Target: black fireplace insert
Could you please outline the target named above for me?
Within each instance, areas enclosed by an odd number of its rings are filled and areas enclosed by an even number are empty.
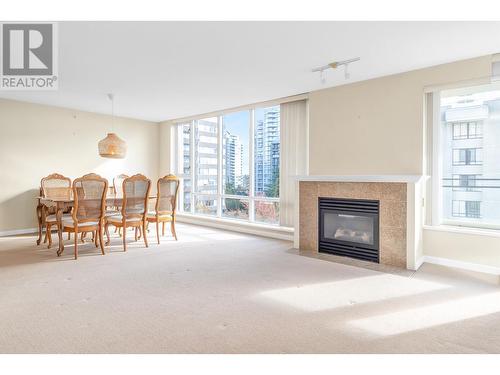
[[[379,263],[379,200],[346,199],[340,198],[327,198],[319,197],[319,252],[354,258]]]

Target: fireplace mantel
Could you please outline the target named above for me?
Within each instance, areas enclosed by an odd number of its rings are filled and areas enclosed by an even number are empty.
[[[317,233],[318,228],[317,207],[319,197],[363,199],[375,199],[381,201],[381,233],[384,239],[381,243],[381,263],[391,265],[395,265],[416,271],[421,263],[422,255],[423,194],[426,177],[421,175],[308,175],[296,177],[296,194],[295,225],[294,247],[302,250],[317,251]],[[302,242],[301,233],[306,236]]]

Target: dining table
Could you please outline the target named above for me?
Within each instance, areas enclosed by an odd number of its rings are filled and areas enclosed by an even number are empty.
[[[63,213],[70,211],[73,206],[74,208],[75,200],[71,189],[67,197],[51,197],[37,196],[37,207],[36,207],[38,222],[38,227],[39,231],[37,240],[36,242],[38,246],[41,243],[45,216],[45,212],[44,208],[49,209],[54,208],[57,222],[58,238],[58,245],[57,256],[60,256],[64,250],[64,242],[62,236],[62,223]],[[121,207],[123,203],[123,197],[111,192],[107,192],[105,207]],[[156,196],[149,196],[148,200],[156,199]],[[134,197],[127,197],[127,201],[134,200]],[[142,201],[144,198],[136,198]]]

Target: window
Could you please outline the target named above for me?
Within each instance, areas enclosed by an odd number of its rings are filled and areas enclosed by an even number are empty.
[[[242,197],[249,197],[250,193],[250,165],[249,161],[250,129],[250,111],[241,111],[222,116],[222,127],[223,131],[222,144],[222,150],[223,154],[222,161],[223,184],[222,217],[231,218],[249,220],[249,200]]]
[[[476,182],[480,175],[474,175],[463,174],[459,175],[453,175],[453,179],[452,179],[454,190],[455,191],[478,191],[474,188],[476,188]]]
[[[280,146],[280,112],[279,107],[271,107],[255,110],[255,117],[256,122],[255,131],[255,180],[255,191],[257,196],[270,197],[279,197],[279,168]]]
[[[456,123],[452,123],[453,129],[453,140],[467,139],[471,139],[482,138],[482,124],[478,122],[460,122]]]
[[[434,225],[443,224],[500,229],[500,137],[500,82],[485,85],[446,90],[433,94],[434,117],[440,120],[434,124],[432,135],[435,148],[432,152],[433,188],[433,209],[429,214]]]
[[[453,149],[453,165],[482,165],[482,149],[478,148],[462,148],[460,149]]]
[[[190,211],[191,207],[191,188],[192,184],[191,175],[191,123],[178,124],[180,135],[178,145],[181,154],[179,158],[180,166],[178,166],[178,175],[183,178],[180,190],[180,201],[179,206],[181,206],[183,210]]]
[[[215,117],[195,121],[195,134],[194,138],[195,160],[195,169],[194,178],[196,188],[193,194],[217,195],[218,179],[218,130],[218,119]]]
[[[176,144],[177,172],[183,179],[180,209],[187,213],[250,221],[275,225],[279,224],[280,148],[280,105],[221,114],[220,116],[195,120],[188,123],[179,123],[176,127],[177,140]]]
[[[452,214],[454,217],[477,218],[481,218],[480,211],[480,207],[481,201],[464,201],[454,200],[452,203]]]

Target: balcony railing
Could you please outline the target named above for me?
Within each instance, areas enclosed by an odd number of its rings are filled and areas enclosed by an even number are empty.
[[[466,184],[461,184],[461,179],[456,177],[454,178],[443,178],[443,188],[451,188],[459,190],[468,191],[479,191],[482,189],[500,189],[500,178],[477,178],[468,180]]]

